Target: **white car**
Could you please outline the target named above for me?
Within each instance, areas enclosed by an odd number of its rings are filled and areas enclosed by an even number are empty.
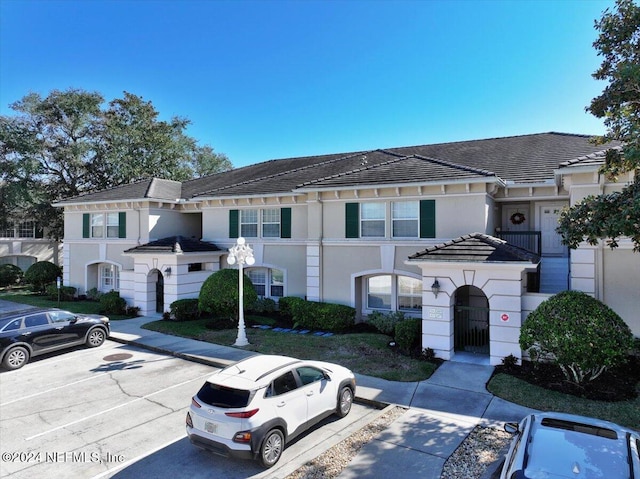
[[[520,423],[505,423],[505,430],[515,435],[505,459],[500,479],[541,479],[564,478],[587,479],[640,479],[640,436],[637,432],[606,421],[582,416],[550,412],[526,416]]]
[[[355,396],[356,384],[354,374],[346,368],[335,364],[318,361],[305,361],[283,356],[269,355],[256,355],[226,368],[212,375],[193,398],[186,419],[186,430],[191,442],[196,446],[224,456],[257,459],[267,468],[276,464],[288,442],[323,419],[333,414],[343,417],[349,413]]]

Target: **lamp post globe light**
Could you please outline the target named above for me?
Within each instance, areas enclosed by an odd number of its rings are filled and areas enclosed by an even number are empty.
[[[239,272],[239,314],[238,335],[234,346],[245,346],[249,344],[249,342],[246,336],[244,316],[243,285],[243,276],[244,278],[243,267],[245,263],[250,266],[255,263],[255,259],[253,255],[253,251],[251,247],[245,243],[245,239],[242,237],[238,237],[235,246],[229,248],[229,255],[226,262],[230,265],[238,264]]]

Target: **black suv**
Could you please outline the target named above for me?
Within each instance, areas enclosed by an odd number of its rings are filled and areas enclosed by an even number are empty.
[[[89,347],[97,347],[103,344],[110,333],[109,318],[100,315],[88,314],[79,314],[57,309],[38,309],[34,308],[0,316],[0,362],[5,369],[18,369],[28,362],[29,358],[35,356],[79,345],[85,344]]]

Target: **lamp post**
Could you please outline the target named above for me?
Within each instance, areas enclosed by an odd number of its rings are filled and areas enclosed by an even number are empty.
[[[229,248],[229,255],[226,262],[230,265],[233,265],[237,262],[239,269],[239,316],[238,335],[234,346],[245,346],[249,344],[246,334],[245,329],[243,297],[243,267],[245,263],[250,266],[254,264],[255,260],[252,249],[249,245],[245,244],[245,240],[243,237],[239,237],[235,246]]]

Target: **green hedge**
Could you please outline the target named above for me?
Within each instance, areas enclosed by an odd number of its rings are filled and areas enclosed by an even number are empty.
[[[18,266],[11,264],[2,264],[0,267],[0,287],[15,286],[20,283],[24,275],[22,271]]]
[[[113,314],[120,315],[126,313],[126,301],[120,297],[119,292],[115,291],[111,291],[104,294],[100,297],[100,312],[103,314]]]
[[[62,301],[73,301],[75,298],[77,292],[77,288],[68,286],[61,286],[59,293],[60,293],[59,298]],[[56,301],[58,300],[58,289],[56,285],[49,285],[46,289],[46,293],[49,299]]]
[[[395,338],[396,342],[400,348],[406,351],[410,351],[414,348],[420,346],[421,326],[422,321],[419,319],[413,318],[411,319],[407,319],[396,324],[395,329]]]
[[[400,322],[405,320],[406,318],[404,313],[399,311],[391,312],[374,311],[368,315],[367,322],[376,328],[379,332],[393,337],[395,330],[395,326]]]
[[[177,321],[185,321],[198,319],[200,317],[199,304],[198,298],[193,298],[191,299],[181,299],[173,302],[170,306],[170,316]]]
[[[355,309],[349,306],[337,304],[309,301],[299,298],[290,298],[285,303],[285,310],[289,307],[294,326],[305,329],[320,330],[325,330],[333,332],[342,332],[353,326],[355,322]]]

